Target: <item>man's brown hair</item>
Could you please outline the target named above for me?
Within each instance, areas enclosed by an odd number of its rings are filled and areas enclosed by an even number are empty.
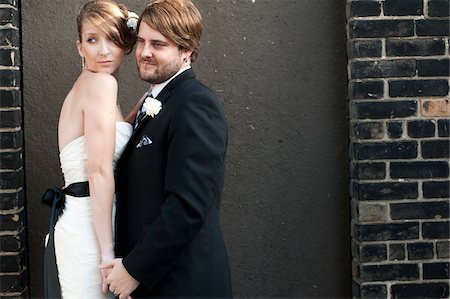
[[[197,58],[199,50],[202,31],[202,18],[200,13],[193,3],[188,0],[156,0],[147,6],[142,13],[138,22],[138,29],[141,22],[145,22],[149,26],[158,31],[174,43],[181,49],[190,50],[192,51],[191,62],[194,62]]]

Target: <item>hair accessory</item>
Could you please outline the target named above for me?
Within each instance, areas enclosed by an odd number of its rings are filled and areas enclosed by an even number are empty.
[[[139,17],[136,13],[129,11],[128,13],[127,22],[127,26],[130,30],[135,31],[136,31],[137,27],[137,24]]]

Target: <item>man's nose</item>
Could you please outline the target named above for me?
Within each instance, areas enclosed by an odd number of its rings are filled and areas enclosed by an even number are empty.
[[[142,57],[151,57],[153,53],[152,50],[153,52],[153,50],[150,44],[145,44],[143,47],[141,54]]]

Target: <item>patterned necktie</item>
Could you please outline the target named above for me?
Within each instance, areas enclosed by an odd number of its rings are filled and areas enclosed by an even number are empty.
[[[146,114],[143,107],[143,104],[148,96],[152,97],[149,90],[149,92],[147,92],[147,96],[144,100],[144,102],[142,103],[141,107],[138,112],[135,123],[134,128],[135,130],[138,127],[145,115]]]

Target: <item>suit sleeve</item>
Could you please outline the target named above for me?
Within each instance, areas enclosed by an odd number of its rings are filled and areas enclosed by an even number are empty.
[[[157,283],[172,267],[201,229],[214,203],[221,195],[221,189],[227,140],[227,126],[222,107],[214,95],[206,93],[199,93],[188,96],[180,101],[181,103],[172,117],[169,127],[167,164],[165,176],[165,201],[161,207],[160,214],[144,233],[141,239],[131,252],[123,259],[123,263],[129,273],[142,284],[148,288],[153,288]]]

